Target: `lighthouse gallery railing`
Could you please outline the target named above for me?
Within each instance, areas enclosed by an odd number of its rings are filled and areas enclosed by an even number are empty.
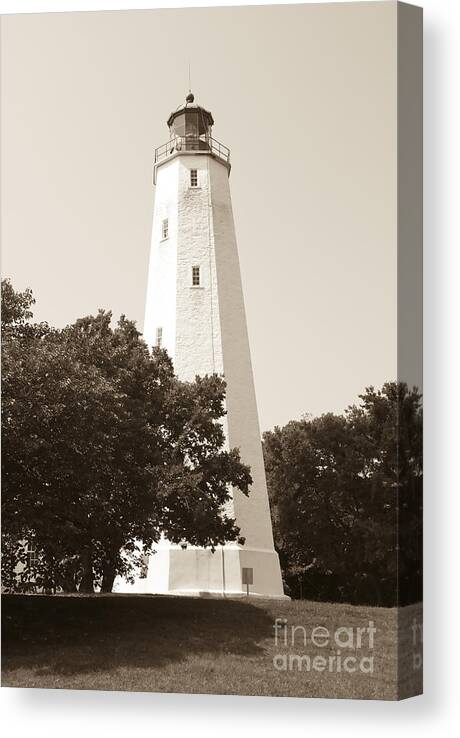
[[[228,164],[230,163],[230,150],[231,149],[209,136],[206,138],[176,137],[159,147],[155,149],[155,154],[154,163],[156,164],[165,159],[181,151],[208,152],[219,158]]]

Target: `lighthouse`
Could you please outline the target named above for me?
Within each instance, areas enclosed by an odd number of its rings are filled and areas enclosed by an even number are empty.
[[[169,140],[155,150],[154,167],[155,195],[144,331],[146,344],[164,347],[173,361],[175,372],[180,380],[193,381],[196,375],[219,374],[226,380],[226,415],[223,421],[228,448],[238,447],[242,461],[250,466],[253,482],[248,498],[235,488],[226,512],[235,518],[246,544],[229,543],[214,550],[187,545],[175,545],[163,539],[149,560],[146,577],[142,581],[142,591],[163,594],[227,596],[249,595],[280,598],[284,596],[279,561],[274,545],[246,321],[229,183],[231,167],[229,149],[213,137],[213,115],[197,103],[190,92],[183,103],[168,118]]]

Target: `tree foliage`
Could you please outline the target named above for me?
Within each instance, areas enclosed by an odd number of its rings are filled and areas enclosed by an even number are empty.
[[[360,404],[349,407],[343,416],[331,414],[291,422],[264,435],[264,450],[268,484],[274,522],[275,538],[287,579],[294,594],[313,598],[385,605],[415,601],[421,598],[422,502],[422,420],[421,397],[416,389],[411,390],[403,383],[387,383],[378,391],[370,386],[360,397]]]
[[[33,566],[29,560],[22,579],[32,578],[47,587],[92,590],[95,580],[110,592],[115,574],[132,575],[141,550],[147,551],[163,532],[172,541],[213,547],[225,541],[238,539],[239,531],[234,520],[222,513],[233,486],[247,494],[251,480],[249,469],[241,463],[237,450],[226,451],[221,419],[224,413],[225,383],[216,375],[198,378],[192,383],[178,382],[166,352],[156,348],[150,353],[134,324],[123,316],[113,328],[111,312],[100,311],[61,330],[31,323],[32,292],[16,293],[8,281],[2,283],[3,389],[2,437],[4,585],[23,586],[13,574],[18,560],[27,563],[27,548],[33,546],[40,554]]]

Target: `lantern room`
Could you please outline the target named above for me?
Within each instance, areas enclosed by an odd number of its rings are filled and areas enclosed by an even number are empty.
[[[194,103],[194,95],[190,92],[186,98],[186,103],[171,114],[167,122],[170,132],[170,140],[174,142],[176,150],[196,151],[197,150],[209,150],[212,133],[213,118],[211,113]]]
[[[169,141],[155,149],[153,181],[156,184],[156,175],[157,169],[164,161],[183,154],[199,154],[208,155],[224,163],[229,173],[231,168],[230,161],[230,152],[229,148],[212,137],[213,116],[209,111],[196,104],[193,93],[189,92],[185,104],[176,109],[169,117],[167,123],[169,130]]]

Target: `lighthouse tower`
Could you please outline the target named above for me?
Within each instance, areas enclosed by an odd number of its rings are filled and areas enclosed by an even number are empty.
[[[191,92],[184,103],[168,119],[169,141],[155,150],[154,176],[155,198],[144,334],[147,345],[159,345],[167,350],[179,379],[192,382],[196,375],[219,374],[226,379],[226,415],[224,423],[228,448],[238,447],[243,462],[250,466],[253,481],[248,498],[235,488],[228,512],[235,518],[245,542],[243,546],[233,543],[212,550],[192,546],[182,547],[163,540],[150,560],[143,588],[147,592],[178,594],[238,595],[248,593],[268,597],[284,597],[278,556],[274,548],[262,450],[229,185],[230,150],[212,137],[213,116],[210,112],[195,103]]]

